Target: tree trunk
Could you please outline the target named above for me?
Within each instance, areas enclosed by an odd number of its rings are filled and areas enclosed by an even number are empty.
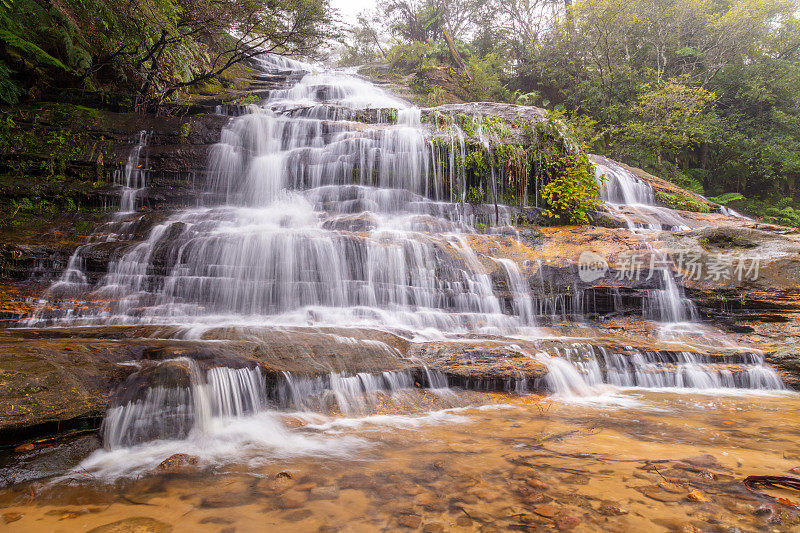
[[[450,53],[458,67],[462,69],[466,73],[468,78],[471,80],[471,76],[467,70],[466,65],[456,49],[455,44],[447,28],[443,28],[443,34],[448,46]]]

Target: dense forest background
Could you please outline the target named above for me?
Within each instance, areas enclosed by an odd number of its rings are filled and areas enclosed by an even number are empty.
[[[363,13],[344,41],[341,65],[388,62],[391,72],[411,76],[411,85],[430,106],[450,100],[494,100],[544,107],[564,117],[579,138],[595,152],[635,165],[717,201],[779,223],[800,226],[800,7],[797,1],[773,0],[385,0],[375,11]]]
[[[544,107],[569,125],[578,139],[593,151],[645,169],[721,203],[775,222],[800,227],[800,7],[797,0],[380,0],[375,10],[363,13],[356,21],[341,21],[325,0],[0,0],[0,104],[4,109],[0,132],[11,130],[13,106],[62,97],[65,89],[121,95],[135,111],[152,111],[195,90],[211,94],[250,57],[265,50],[305,57],[325,55],[343,66],[368,65],[363,72],[391,76],[412,88],[424,104],[492,100]],[[324,43],[341,43],[333,57]]]

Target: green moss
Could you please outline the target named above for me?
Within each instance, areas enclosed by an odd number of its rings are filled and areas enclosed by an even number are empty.
[[[189,122],[183,122],[180,127],[179,133],[180,143],[184,143],[187,141],[193,125]]]
[[[485,199],[485,193],[483,189],[479,187],[472,186],[467,190],[465,200],[467,203],[474,204],[479,204],[484,203]]]
[[[687,194],[679,193],[669,193],[665,191],[658,190],[656,193],[657,200],[668,207],[675,209],[694,212],[709,213],[710,209],[709,205]]]
[[[397,122],[398,110],[395,108],[384,108],[379,110],[380,116],[386,120],[390,124],[396,124]]]

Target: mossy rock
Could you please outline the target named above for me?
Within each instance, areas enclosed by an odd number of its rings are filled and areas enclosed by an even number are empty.
[[[706,203],[687,194],[677,192],[671,193],[661,190],[657,190],[655,194],[658,201],[664,205],[671,208],[685,211],[705,213],[710,213],[710,206]]]

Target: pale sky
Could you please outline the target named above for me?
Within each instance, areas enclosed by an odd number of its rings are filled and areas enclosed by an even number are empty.
[[[345,22],[354,22],[357,14],[366,9],[371,9],[375,7],[377,3],[376,0],[331,0],[331,5],[340,11],[341,15]]]

